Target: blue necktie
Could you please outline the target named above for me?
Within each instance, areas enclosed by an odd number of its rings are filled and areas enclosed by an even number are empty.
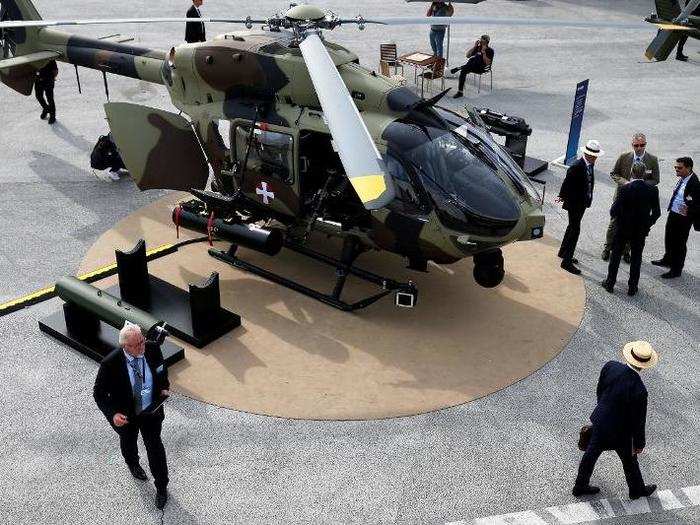
[[[136,414],[138,414],[143,410],[142,403],[143,372],[142,374],[143,367],[141,364],[141,358],[134,358],[130,364],[134,373],[134,382],[133,389],[135,409]]]
[[[668,206],[667,211],[671,211],[673,203],[676,198],[678,192],[684,180],[683,178],[679,178],[679,180],[676,187],[675,188]]]

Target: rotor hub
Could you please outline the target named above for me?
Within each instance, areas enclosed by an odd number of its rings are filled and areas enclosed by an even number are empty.
[[[315,6],[302,4],[303,5],[298,5],[291,8],[286,12],[285,17],[292,22],[318,22],[326,18],[326,13],[321,9]]]

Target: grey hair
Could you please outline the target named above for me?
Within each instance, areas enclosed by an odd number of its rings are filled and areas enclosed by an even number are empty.
[[[639,139],[643,140],[645,143],[647,140],[645,134],[640,132],[637,132],[633,135],[632,140],[633,141]]]
[[[646,165],[640,162],[636,162],[632,165],[631,172],[631,179],[643,179],[646,171]]]
[[[141,334],[141,330],[140,326],[135,324],[128,321],[125,321],[124,325],[121,329],[119,333],[119,344],[124,345],[129,335],[129,334],[139,332],[137,333]]]

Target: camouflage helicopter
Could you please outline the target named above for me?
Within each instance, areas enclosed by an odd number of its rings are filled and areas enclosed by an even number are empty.
[[[689,0],[682,9],[678,0],[655,0],[656,12],[649,15],[645,20],[659,27],[658,33],[645,52],[645,56],[650,60],[654,59],[658,61],[666,60],[674,48],[684,36],[700,40],[700,0]]]
[[[222,34],[208,42],[178,45],[165,52],[107,39],[93,39],[54,30],[51,26],[189,21],[182,18],[44,21],[29,0],[2,0],[4,60],[0,61],[0,80],[18,92],[30,95],[35,71],[51,58],[96,70],[109,73],[165,85],[179,114],[128,103],[110,102],[104,106],[114,139],[126,165],[142,190],[157,188],[190,191],[196,198],[175,208],[172,219],[179,225],[232,242],[229,251],[209,250],[215,257],[346,311],[364,307],[395,290],[396,305],[413,307],[418,294],[413,282],[398,282],[355,267],[356,257],[370,249],[385,250],[405,257],[412,270],[426,271],[428,261],[445,265],[472,256],[476,283],[486,287],[498,286],[504,276],[503,245],[542,237],[545,224],[541,196],[507,152],[492,139],[474,110],[457,113],[438,106],[444,92],[425,100],[394,81],[360,65],[355,53],[323,39],[323,32],[344,25],[432,23],[482,23],[484,19],[472,17],[452,19],[423,18],[341,19],[311,5],[298,5],[265,20],[204,18],[204,22],[244,23],[248,30]],[[239,244],[274,256],[283,246],[337,268],[333,292],[321,293],[243,260],[235,254]],[[349,273],[382,287],[381,292],[349,305],[340,296]],[[310,249],[306,242],[313,230],[344,239],[341,257],[333,258]],[[229,127],[229,144],[221,136],[219,122]],[[207,186],[211,166],[214,180]]]

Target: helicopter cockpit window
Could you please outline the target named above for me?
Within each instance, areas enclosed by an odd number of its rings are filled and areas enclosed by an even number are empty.
[[[415,184],[412,180],[404,165],[392,154],[388,154],[384,156],[386,168],[393,180],[396,196],[395,200],[392,204],[396,205],[400,211],[410,214],[425,212],[429,211],[430,207],[427,198],[421,196],[416,189],[421,187]]]
[[[257,172],[260,177],[272,177],[289,184],[294,183],[293,156],[293,136],[278,132],[261,130],[256,128],[253,134],[246,166],[247,171]],[[235,133],[236,156],[239,163],[244,161],[250,137],[250,126],[237,126]]]

